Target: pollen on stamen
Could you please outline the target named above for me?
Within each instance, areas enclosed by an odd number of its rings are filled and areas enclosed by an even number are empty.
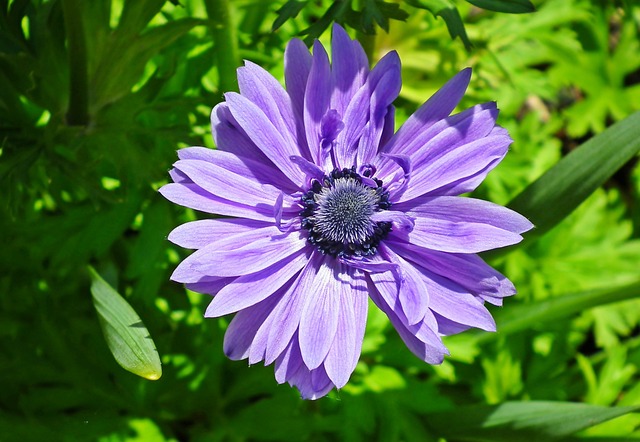
[[[301,226],[309,232],[308,239],[322,253],[337,257],[366,256],[374,255],[380,242],[391,231],[391,222],[375,222],[370,219],[375,212],[388,209],[390,205],[388,192],[384,189],[380,180],[374,179],[373,181],[377,187],[371,187],[363,183],[362,177],[352,168],[336,169],[324,177],[321,183],[314,179],[310,188],[301,199]]]

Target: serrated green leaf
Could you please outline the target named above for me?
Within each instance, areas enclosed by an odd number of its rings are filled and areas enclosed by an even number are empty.
[[[417,8],[428,10],[436,17],[440,17],[444,20],[452,40],[459,36],[467,50],[470,50],[473,46],[467,35],[462,19],[459,12],[454,3],[449,0],[407,0],[407,3]]]
[[[568,215],[628,161],[640,152],[640,112],[636,112],[620,122],[615,124],[600,134],[592,138],[570,153],[517,196],[508,206],[531,220],[536,228],[526,236],[530,238],[544,234]]]
[[[92,279],[91,290],[94,305],[98,313],[102,329],[109,348],[117,362],[125,369],[137,375],[150,380],[158,380],[162,374],[161,362],[154,343],[140,318],[128,302],[111,287],[90,265],[88,269]]]
[[[528,0],[468,0],[466,1],[478,7],[492,11],[516,14],[521,13],[535,12],[535,6]]]
[[[362,12],[362,27],[366,34],[375,34],[375,28],[374,23],[377,23],[381,28],[387,32],[389,31],[389,20],[390,18],[403,21],[407,19],[408,14],[400,8],[398,4],[390,3],[378,0],[366,0]]]
[[[285,4],[276,11],[277,17],[272,26],[272,31],[276,31],[278,29],[288,20],[296,17],[299,13],[307,4],[309,0],[288,0]]]
[[[304,40],[306,45],[310,46],[315,38],[319,38],[322,33],[329,27],[332,21],[340,23],[345,15],[352,11],[350,2],[334,2],[325,12],[322,16],[299,34],[306,35]]]
[[[485,405],[462,407],[449,411],[427,414],[426,419],[429,426],[434,429],[436,434],[447,439],[463,441],[482,441],[493,442],[512,441],[545,442],[569,436],[579,431],[620,416],[640,410],[640,406],[622,407],[605,407],[579,403],[539,401],[529,402],[506,402],[495,406]]]

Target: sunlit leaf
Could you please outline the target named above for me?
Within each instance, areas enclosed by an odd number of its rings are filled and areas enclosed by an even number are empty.
[[[546,442],[565,437],[610,419],[640,410],[640,406],[624,407],[605,407],[579,403],[561,402],[533,401],[529,402],[506,402],[495,406],[485,405],[462,407],[450,411],[428,414],[427,421],[439,436],[449,439],[461,441],[481,441],[494,442],[511,441]]]
[[[525,330],[543,322],[555,321],[572,316],[594,307],[635,298],[640,296],[640,280],[638,282],[620,287],[597,289],[582,292],[553,298],[537,302],[511,306],[507,309],[498,311],[495,316],[499,333],[487,333],[479,334],[478,341],[486,341],[494,339],[499,336]]]
[[[445,22],[451,38],[459,37],[467,50],[471,49],[472,45],[467,35],[462,19],[458,10],[453,2],[449,0],[408,0],[407,2],[412,6],[430,11],[434,16],[442,18]]]
[[[278,29],[288,20],[296,17],[299,13],[307,4],[308,0],[303,1],[299,0],[289,0],[281,7],[276,11],[278,15],[272,26],[272,31],[276,31]]]
[[[481,8],[494,11],[508,13],[526,13],[535,11],[534,5],[528,0],[466,0],[470,3]]]
[[[522,192],[508,206],[524,215],[532,221],[536,227],[529,236],[542,235],[562,220],[627,162],[640,151],[640,112],[636,112],[624,120],[612,126],[605,131],[589,140],[568,155]]]
[[[125,369],[137,375],[150,380],[158,380],[162,374],[161,363],[155,345],[141,319],[125,299],[116,292],[90,265],[89,270],[92,281],[91,289],[94,305],[98,313],[104,335],[110,350],[117,362]]]

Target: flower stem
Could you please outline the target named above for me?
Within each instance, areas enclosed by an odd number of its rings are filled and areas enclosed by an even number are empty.
[[[232,11],[230,7],[229,0],[205,0],[205,4],[208,16],[211,22],[211,30],[216,46],[216,54],[219,79],[219,89],[221,92],[234,91],[238,89],[236,77],[236,70],[239,65],[239,60],[238,41],[235,26],[233,22]]]
[[[78,0],[62,0],[62,5],[67,36],[68,40],[69,62],[69,103],[66,117],[68,125],[87,125],[89,121],[88,78],[88,66],[86,40],[80,3]]]

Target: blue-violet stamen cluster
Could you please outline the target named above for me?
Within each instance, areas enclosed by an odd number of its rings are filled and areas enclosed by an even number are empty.
[[[389,209],[391,205],[389,201],[389,192],[384,189],[382,181],[376,178],[367,180],[376,186],[371,187],[363,182],[362,177],[352,168],[335,169],[320,181],[314,179],[311,183],[311,187],[300,200],[303,208],[300,212],[302,228],[309,231],[308,240],[322,253],[336,257],[367,256],[374,255],[380,242],[391,230],[391,223],[386,221],[373,222],[370,217],[377,211]]]

